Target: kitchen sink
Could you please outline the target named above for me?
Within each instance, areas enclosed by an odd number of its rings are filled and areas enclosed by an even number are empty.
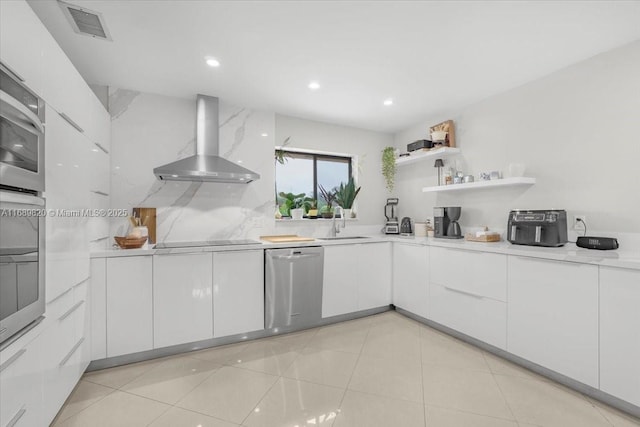
[[[330,237],[316,238],[319,240],[338,240],[357,239],[366,239],[371,237],[365,236],[337,236],[335,237]]]

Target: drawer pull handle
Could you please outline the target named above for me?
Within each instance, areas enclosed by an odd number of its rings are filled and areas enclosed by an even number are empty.
[[[56,301],[73,290],[73,287],[72,287],[70,288],[69,288],[61,294],[52,299],[48,304],[50,304]]]
[[[477,299],[484,299],[484,297],[480,295],[465,291],[444,286],[444,288],[452,292],[458,293],[476,298]]]
[[[59,364],[60,367],[63,367],[73,355],[82,344],[84,342],[85,338],[83,337],[76,343],[70,351],[62,360]]]
[[[18,360],[19,358],[25,354],[27,350],[25,349],[21,349],[1,365],[0,366],[0,372],[4,371],[7,368],[12,364]]]
[[[81,306],[83,305],[85,301],[83,300],[82,300],[69,309],[69,310],[62,315],[60,316],[58,320],[61,321],[65,320],[68,317],[76,310]]]
[[[27,409],[23,407],[23,408],[20,409],[16,414],[9,422],[6,426],[7,427],[11,427],[15,426],[18,422],[24,415],[26,413]]]
[[[89,241],[92,243],[103,241],[109,239],[109,237],[102,237],[98,238],[91,240]]]
[[[99,143],[98,142],[94,142],[95,145],[106,154],[109,154],[109,151]]]
[[[25,82],[25,79],[14,70],[6,64],[4,62],[0,62],[0,66],[1,64],[8,72],[13,77],[23,83]]]
[[[73,127],[81,133],[84,133],[84,131],[82,127],[81,127],[76,123],[67,115],[64,113],[59,113],[59,115]]]
[[[109,194],[105,192],[97,190],[91,190],[92,193],[104,196],[109,196]]]

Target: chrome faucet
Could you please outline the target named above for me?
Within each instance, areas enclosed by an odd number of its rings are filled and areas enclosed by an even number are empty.
[[[346,219],[344,216],[344,211],[342,207],[339,206],[335,208],[334,215],[332,221],[331,233],[331,237],[336,237],[337,233],[339,233],[341,228],[344,229],[346,226]],[[341,227],[339,222],[336,222],[336,214],[338,209],[340,210],[340,214],[342,219],[342,227]]]

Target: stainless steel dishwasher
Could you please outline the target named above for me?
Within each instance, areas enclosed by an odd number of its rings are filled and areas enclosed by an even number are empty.
[[[286,331],[305,328],[317,325],[322,319],[322,302],[323,268],[324,251],[322,247],[302,247],[304,248],[271,249],[265,250],[265,328],[270,329],[276,328]]]

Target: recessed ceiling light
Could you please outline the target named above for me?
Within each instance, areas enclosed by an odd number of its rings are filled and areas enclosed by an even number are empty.
[[[308,86],[310,90],[316,90],[320,88],[320,84],[316,81],[311,81]]]
[[[390,98],[386,99],[385,99],[383,103],[385,106],[389,106],[393,105],[393,100]]]
[[[206,64],[210,66],[211,67],[218,67],[220,66],[220,62],[217,59],[209,57],[204,59],[206,59]]]
[[[269,135],[266,133],[262,133],[261,135],[262,137],[266,137]]]

